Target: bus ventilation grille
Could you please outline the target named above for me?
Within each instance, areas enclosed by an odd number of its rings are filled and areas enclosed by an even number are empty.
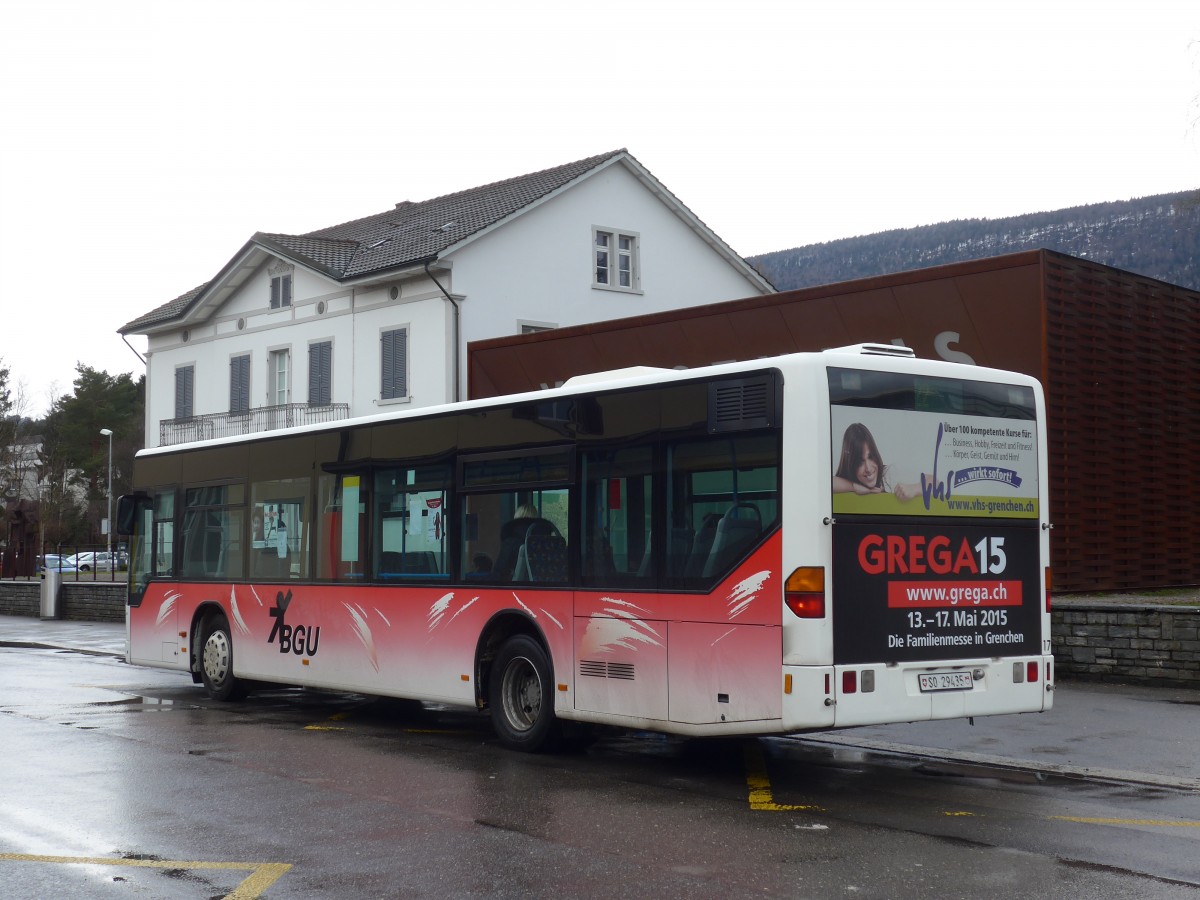
[[[627,680],[635,680],[634,664],[586,660],[582,660],[580,664],[580,676],[586,676]]]
[[[770,376],[763,375],[750,378],[715,382],[710,385],[709,408],[709,432],[717,432],[769,427],[774,424],[775,412],[774,383]]]

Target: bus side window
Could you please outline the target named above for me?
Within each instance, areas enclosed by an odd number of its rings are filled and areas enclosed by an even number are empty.
[[[404,581],[440,580],[446,577],[446,517],[452,473],[450,464],[432,464],[427,466],[383,469],[375,473],[373,526],[375,563],[373,574],[378,579],[386,581]]]
[[[251,523],[249,539],[250,578],[308,578],[309,524],[307,513],[311,479],[306,477],[254,482],[251,486]]]
[[[325,473],[318,476],[317,493],[317,508],[319,512],[319,533],[316,540],[316,578],[325,580],[356,581],[364,577],[366,564],[367,526],[365,487],[369,479],[359,474],[336,474]]]
[[[595,450],[584,453],[582,462],[583,530],[581,549],[582,584],[595,587],[650,587],[655,581],[655,573],[651,542],[653,490],[653,452],[650,446],[621,449],[617,451]]]
[[[668,506],[673,512],[662,542],[668,549],[665,578],[683,582],[682,586],[708,586],[742,561],[764,535],[775,527],[779,517],[778,436],[773,434],[743,434],[675,443],[668,447]]]
[[[151,555],[145,570],[161,577],[171,577],[175,574],[174,549],[175,490],[155,493],[153,511],[153,542],[146,549]]]
[[[245,492],[242,483],[186,489],[181,537],[182,545],[180,573],[183,577],[212,580],[233,580],[245,577],[241,549]]]

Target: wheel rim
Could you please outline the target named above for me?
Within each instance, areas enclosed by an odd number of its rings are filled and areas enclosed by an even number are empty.
[[[229,638],[226,632],[219,630],[209,635],[204,647],[203,658],[204,674],[214,686],[222,684],[229,675],[231,654],[231,647]]]
[[[531,661],[523,657],[519,657],[512,660],[506,668],[503,676],[502,687],[503,706],[506,719],[515,730],[526,731],[533,727],[539,718],[542,700],[542,684],[538,671]]]

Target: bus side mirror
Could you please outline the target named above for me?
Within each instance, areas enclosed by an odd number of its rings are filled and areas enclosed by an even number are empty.
[[[144,505],[150,500],[149,495],[142,493],[123,495],[118,499],[115,524],[117,534],[127,536],[133,533],[139,507]]]

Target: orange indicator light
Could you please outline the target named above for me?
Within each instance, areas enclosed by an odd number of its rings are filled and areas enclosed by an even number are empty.
[[[824,618],[826,613],[825,588],[825,573],[823,567],[800,567],[794,570],[785,582],[785,602],[789,609],[799,618]]]

